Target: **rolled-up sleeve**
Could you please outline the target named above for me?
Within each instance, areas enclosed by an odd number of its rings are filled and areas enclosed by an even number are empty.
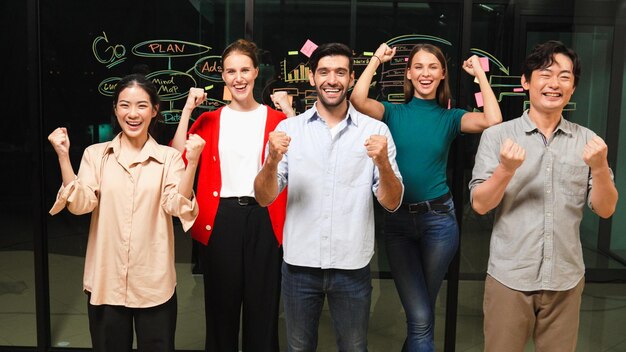
[[[94,158],[92,149],[88,148],[84,152],[76,179],[65,186],[61,186],[57,194],[56,200],[49,212],[52,216],[56,214],[66,207],[72,214],[81,215],[93,211],[98,204],[98,196],[99,186],[97,176],[96,164],[93,162],[99,158]]]
[[[180,195],[178,186],[185,170],[185,165],[180,155],[176,153],[165,161],[165,177],[162,201],[162,207],[166,213],[179,218],[183,227],[184,231],[188,231],[194,223],[198,215],[198,205],[194,192],[190,200],[181,194]]]
[[[499,158],[500,142],[498,137],[494,133],[496,129],[488,129],[483,132],[475,158],[475,162],[472,174],[472,178],[469,183],[470,197],[470,203],[473,203],[473,192],[474,188],[490,178],[499,163]]]

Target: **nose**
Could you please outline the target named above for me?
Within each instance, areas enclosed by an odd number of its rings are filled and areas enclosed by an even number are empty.
[[[130,116],[128,117],[135,117],[139,116],[139,108],[136,106],[132,106],[129,111],[128,115]]]
[[[337,82],[337,77],[336,73],[332,72],[331,71],[328,75],[327,79],[327,83],[331,84],[335,84],[333,83]]]

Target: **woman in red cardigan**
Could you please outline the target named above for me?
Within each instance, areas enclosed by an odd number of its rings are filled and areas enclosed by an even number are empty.
[[[232,97],[230,104],[215,111],[202,113],[187,132],[191,112],[207,98],[202,88],[191,88],[172,145],[182,152],[188,134],[197,134],[207,142],[200,159],[197,192],[197,199],[200,212],[192,229],[192,237],[201,243],[199,251],[199,262],[204,274],[206,334],[206,351],[226,352],[238,350],[240,315],[242,319],[242,351],[279,351],[277,326],[280,289],[280,269],[282,258],[281,242],[285,213],[286,191],[268,208],[259,206],[254,198],[253,181],[262,165],[269,132],[287,116],[255,101],[253,94],[254,82],[259,73],[256,44],[240,39],[229,45],[222,54],[223,80]],[[287,95],[283,94],[274,102],[291,115],[293,111],[287,101]]]

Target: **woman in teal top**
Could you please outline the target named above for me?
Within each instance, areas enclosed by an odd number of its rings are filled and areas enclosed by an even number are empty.
[[[464,110],[448,108],[450,93],[447,81],[448,73],[445,57],[439,48],[430,44],[417,44],[408,57],[404,82],[405,104],[393,104],[368,98],[369,85],[379,65],[392,59],[397,51],[382,43],[355,85],[350,100],[359,111],[385,122],[391,130],[397,149],[397,161],[405,186],[403,204],[397,212],[386,214],[385,225],[385,238],[389,261],[395,284],[407,317],[407,339],[403,348],[407,351],[434,351],[434,318],[436,298],[448,266],[458,247],[459,233],[452,200],[446,178],[446,167],[448,154],[451,143],[460,133],[478,133],[490,126],[501,122],[502,118],[498,103],[477,57],[473,56],[463,63],[464,71],[478,79],[484,103],[484,112],[468,112]]]

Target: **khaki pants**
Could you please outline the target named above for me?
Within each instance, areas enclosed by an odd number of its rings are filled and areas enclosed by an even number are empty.
[[[487,274],[483,303],[485,346],[485,352],[514,352],[523,351],[528,340],[532,334],[535,345],[535,350],[542,352],[575,351],[579,324],[579,313],[582,293],[584,285],[584,278],[572,289],[565,291],[538,291],[524,292],[511,289],[499,282]]]

